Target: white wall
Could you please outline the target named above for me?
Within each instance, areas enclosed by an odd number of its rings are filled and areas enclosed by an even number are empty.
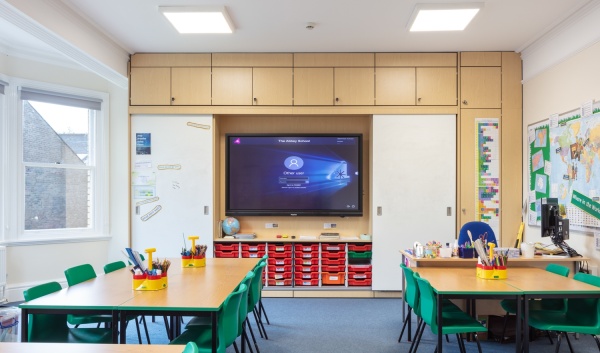
[[[128,216],[128,92],[93,73],[56,66],[5,55],[0,55],[0,73],[10,76],[105,92],[110,95],[110,110],[108,115],[110,127],[109,135],[110,147],[110,175],[109,188],[110,232],[111,240],[61,244],[12,246],[7,249],[8,297],[10,301],[22,300],[22,291],[33,285],[52,280],[64,282],[64,269],[84,263],[91,263],[98,273],[102,273],[102,266],[108,262],[122,259],[119,251],[127,246],[129,229]]]
[[[524,105],[523,118],[523,146],[528,146],[526,133],[528,125],[547,118],[552,114],[565,112],[579,107],[583,102],[591,99],[600,100],[600,43],[596,43],[577,52],[566,59],[562,59],[559,63],[551,65],[549,69],[537,74],[525,82],[523,88]],[[594,249],[593,234],[572,231],[567,243],[581,254],[591,258],[590,266],[600,266],[600,252]],[[540,241],[546,243],[546,239],[542,240],[539,227],[526,226],[524,240],[530,242]],[[523,150],[524,168],[523,182],[524,187],[523,194],[528,196],[527,150]],[[562,49],[559,43],[553,43],[555,52]],[[524,55],[524,68],[526,63],[527,59]]]

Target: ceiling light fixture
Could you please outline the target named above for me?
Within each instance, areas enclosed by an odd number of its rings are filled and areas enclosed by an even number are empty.
[[[408,27],[411,32],[428,31],[459,31],[464,30],[481,8],[483,8],[483,3],[462,3],[458,4],[417,4],[414,9],[408,24]]]
[[[232,33],[234,28],[231,20],[229,17],[225,7],[203,7],[194,6],[190,7],[159,7],[159,11],[164,15],[175,28],[180,33]]]

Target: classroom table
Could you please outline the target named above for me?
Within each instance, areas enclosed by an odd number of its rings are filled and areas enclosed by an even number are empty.
[[[0,352],[5,353],[31,353],[50,352],[73,353],[161,353],[181,353],[185,346],[179,345],[128,345],[106,344],[90,344],[68,343],[43,343],[21,342],[0,342]]]
[[[528,300],[534,298],[557,298],[600,297],[600,288],[538,268],[518,267],[508,269],[508,278],[504,280],[489,280],[476,278],[476,268],[431,268],[424,267],[412,269],[422,277],[429,281],[437,294],[438,306],[438,323],[441,323],[441,301],[446,298],[480,299],[497,298],[512,298],[522,304],[517,305],[517,318],[515,350],[519,353],[521,349],[521,340],[523,343],[523,349],[524,353],[529,353],[528,330]],[[438,335],[438,352],[442,353],[442,336],[440,328]],[[520,330],[522,321],[524,329]]]
[[[476,271],[475,267],[469,268],[447,268],[425,267],[419,267],[411,269],[429,282],[433,288],[437,296],[438,306],[437,321],[439,326],[438,335],[438,353],[442,353],[442,309],[441,303],[443,299],[466,299],[470,300],[477,299],[513,299],[519,302],[522,294],[521,290],[511,285],[504,280],[485,280],[476,277]],[[521,336],[517,333],[516,338],[516,352],[519,353]],[[521,318],[521,306],[517,306],[517,317]],[[517,318],[517,332],[521,332],[520,325],[521,321]]]
[[[226,298],[261,259],[253,258],[244,259],[234,258],[206,258],[206,267],[194,268],[181,268],[179,259],[173,259],[168,275],[168,288],[154,291],[138,291],[132,289],[132,275],[129,268],[118,270],[48,295],[22,304],[21,339],[26,343],[28,335],[28,314],[47,313],[64,313],[91,314],[110,313],[113,317],[113,343],[125,343],[126,334],[125,330],[118,331],[118,324],[120,318],[121,327],[125,327],[127,315],[166,315],[172,317],[170,328],[175,335],[180,333],[180,316],[210,315],[213,326],[213,352],[216,352],[217,313]]]

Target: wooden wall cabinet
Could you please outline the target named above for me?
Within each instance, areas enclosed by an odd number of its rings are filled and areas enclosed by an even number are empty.
[[[374,68],[334,68],[334,93],[335,95],[334,104],[343,106],[354,105],[374,105],[375,96],[374,75]]]
[[[300,106],[307,105],[321,106],[334,105],[334,83],[333,68],[294,68],[294,105]]]
[[[438,105],[447,105],[451,106],[457,104],[457,72],[456,68],[426,68],[420,67],[416,69],[416,97],[417,105],[425,105],[429,106]]]
[[[416,105],[416,72],[415,68],[383,67],[381,68],[376,68],[376,84],[375,89],[376,101],[376,105]]]
[[[212,105],[253,105],[252,88],[252,68],[220,68],[213,68],[212,75]]]
[[[253,105],[275,105],[288,106],[292,105],[293,99],[293,68],[253,68]]]
[[[210,54],[134,54],[131,59],[130,82],[130,105],[211,105],[211,61]]]
[[[502,52],[466,52],[461,54],[461,94],[460,103],[461,109],[469,109],[498,108],[502,107]]]

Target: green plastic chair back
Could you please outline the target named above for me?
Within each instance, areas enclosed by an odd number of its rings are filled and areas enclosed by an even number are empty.
[[[68,285],[72,286],[83,282],[97,277],[94,268],[89,264],[84,264],[82,265],[76,266],[68,269],[64,271],[67,281]]]
[[[248,301],[248,313],[252,312],[258,303],[261,297],[263,284],[263,275],[266,264],[265,262],[261,262],[253,269],[254,275],[250,289]]]
[[[28,342],[61,342],[61,338],[68,336],[68,328],[66,324],[67,314],[29,314],[28,331]],[[28,289],[23,292],[25,301],[30,301],[44,296],[51,293],[59,291],[62,289],[61,285],[57,282],[48,282]]]
[[[418,306],[418,302],[419,296],[418,289],[416,281],[414,277],[414,272],[410,268],[403,264],[400,265],[403,272],[405,280],[405,293],[403,293],[403,297],[405,302],[414,310]]]
[[[73,286],[97,277],[94,268],[89,264],[83,264],[68,269],[64,271],[67,282],[69,286]],[[111,315],[76,315],[70,314],[67,316],[69,324],[76,325],[95,323],[105,323],[113,321]]]
[[[574,298],[568,299],[568,302],[566,316],[569,321],[577,322],[579,326],[587,326],[584,330],[572,331],[587,334],[600,334],[600,299],[596,297],[597,298]],[[574,275],[574,279],[600,288],[600,277],[580,272]],[[570,330],[561,330],[564,331],[570,332]]]
[[[185,347],[182,353],[199,353],[199,351],[198,347],[195,342],[188,342]]]
[[[569,275],[570,270],[568,267],[556,264],[548,264],[546,267],[546,271],[547,271],[566,277]]]
[[[238,336],[242,335],[243,329],[243,323],[247,317],[248,311],[248,303],[249,293],[251,289],[252,285],[252,281],[255,275],[253,271],[249,271],[248,273],[242,282],[242,284],[246,285],[248,289],[244,293],[241,298],[239,311],[238,326]]]
[[[109,263],[104,266],[104,273],[106,274],[126,267],[126,264],[122,261],[118,261],[110,263]]]
[[[88,328],[74,329],[67,326],[67,314],[30,314],[28,325],[28,342],[35,342],[92,343],[112,343],[112,334],[110,329],[94,328]],[[31,288],[23,292],[26,301],[30,301],[61,290],[62,288],[58,282],[48,282]]]

